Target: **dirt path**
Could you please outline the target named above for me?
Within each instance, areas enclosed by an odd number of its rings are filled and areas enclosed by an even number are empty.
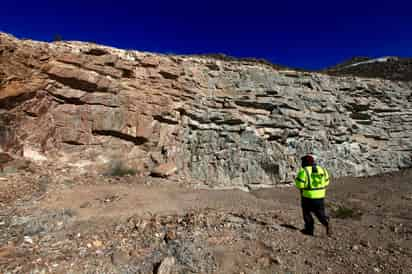
[[[86,220],[92,217],[129,217],[134,215],[157,214],[163,215],[172,214],[182,214],[190,210],[197,209],[197,210],[206,208],[218,210],[225,210],[229,211],[242,208],[246,209],[261,210],[269,210],[277,207],[274,201],[263,199],[259,199],[250,193],[244,192],[240,190],[194,190],[180,187],[172,184],[167,186],[159,187],[150,187],[143,185],[109,185],[75,186],[69,189],[61,189],[55,190],[47,194],[45,198],[38,204],[38,208],[46,209],[50,210],[64,208],[69,209],[76,212],[76,217],[80,220]]]
[[[2,213],[0,224],[0,269],[24,273],[35,270],[56,273],[69,272],[80,273],[160,273],[159,269],[169,263],[176,273],[398,273],[412,273],[412,170],[368,178],[345,178],[333,182],[328,193],[327,207],[334,227],[334,237],[327,238],[322,227],[317,224],[315,237],[309,237],[299,233],[302,224],[298,192],[292,187],[282,187],[245,192],[238,190],[194,190],[171,183],[153,186],[121,183],[91,185],[76,183],[69,186],[49,185],[46,192],[31,199],[20,198],[9,204],[8,214]]]

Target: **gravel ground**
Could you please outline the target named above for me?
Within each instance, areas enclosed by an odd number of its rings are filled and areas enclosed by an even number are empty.
[[[317,223],[314,237],[303,235],[298,231],[303,226],[298,193],[293,187],[281,187],[244,192],[237,190],[195,190],[184,185],[165,181],[159,182],[143,182],[133,177],[121,178],[95,177],[71,178],[24,172],[5,174],[0,179],[0,273],[250,273],[412,273],[412,170],[404,170],[400,172],[365,178],[344,178],[334,181],[328,192],[327,209],[332,219],[334,236],[327,237],[323,228]]]

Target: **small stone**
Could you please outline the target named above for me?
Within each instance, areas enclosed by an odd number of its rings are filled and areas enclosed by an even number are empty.
[[[93,242],[93,246],[97,248],[101,247],[103,244],[100,240],[96,240],[94,241]]]
[[[407,200],[412,200],[412,194],[409,194],[401,196],[402,199]]]
[[[32,238],[28,236],[24,236],[24,242],[31,244],[33,244],[33,239]]]
[[[157,272],[157,274],[171,274],[175,272],[176,260],[174,257],[166,257],[161,263],[161,264]]]
[[[271,227],[273,230],[278,231],[284,231],[285,229],[285,228],[278,224],[272,224]]]
[[[266,257],[262,257],[258,259],[258,264],[264,266],[262,267],[266,267],[270,266],[271,262],[271,259],[270,258],[265,256]]]
[[[281,265],[282,263],[282,261],[279,256],[276,256],[273,260],[274,263],[278,265]]]
[[[80,207],[81,208],[90,208],[91,207],[91,203],[89,202],[85,202],[81,204]]]
[[[227,218],[227,220],[228,222],[240,224],[245,223],[245,219],[243,218],[231,215],[230,214]]]
[[[375,267],[373,268],[374,272],[379,273],[381,272],[381,269],[379,267]]]
[[[313,265],[313,263],[311,261],[307,260],[305,260],[304,263],[309,266],[312,267]]]
[[[360,243],[363,247],[365,247],[370,248],[371,246],[370,242],[365,240],[361,240]]]
[[[166,232],[161,232],[159,233],[155,233],[155,237],[162,239],[165,239],[166,235]]]
[[[176,232],[173,230],[169,230],[166,234],[164,239],[165,239],[166,242],[168,242],[176,239],[177,237]]]
[[[95,253],[97,254],[95,255],[102,255],[105,253],[101,250],[99,249],[98,250],[97,249]]]
[[[353,247],[352,245],[352,250],[357,251],[361,248],[360,247],[359,245],[354,245]]]

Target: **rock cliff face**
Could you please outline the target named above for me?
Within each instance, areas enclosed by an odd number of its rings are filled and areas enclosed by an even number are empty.
[[[35,160],[80,167],[106,165],[115,160],[120,160],[146,175],[172,175],[177,179],[203,183],[213,186],[242,186],[267,185],[291,181],[299,164],[299,158],[306,153],[312,153],[336,176],[359,176],[376,174],[412,166],[412,83],[351,77],[335,77],[312,73],[278,70],[264,64],[242,61],[224,61],[206,57],[170,56],[116,49],[88,43],[70,42],[44,43],[17,39],[5,34],[0,34],[0,143],[3,151],[15,155],[19,154]]]

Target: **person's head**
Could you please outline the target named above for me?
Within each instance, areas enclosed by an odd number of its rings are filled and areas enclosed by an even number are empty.
[[[314,156],[308,155],[306,155],[301,158],[301,163],[302,167],[311,166],[315,165],[315,161],[313,157]]]

